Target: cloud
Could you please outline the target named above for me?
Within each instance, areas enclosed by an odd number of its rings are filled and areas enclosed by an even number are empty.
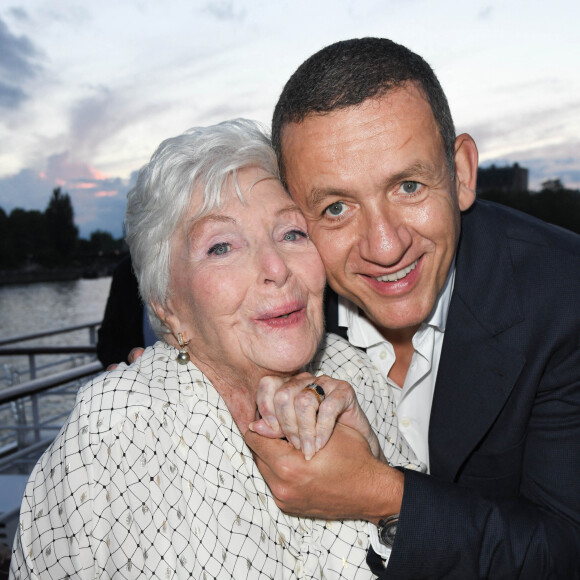
[[[68,112],[69,126],[65,137],[67,150],[73,152],[76,158],[97,160],[96,163],[114,165],[119,159],[114,152],[126,148],[128,143],[135,143],[142,146],[137,136],[149,122],[172,106],[160,98],[152,102],[147,97],[134,95],[131,90],[124,87],[116,89],[101,86],[90,89],[90,94],[75,101]]]
[[[571,143],[567,146],[557,146],[553,147],[539,148],[531,152],[525,160],[525,166],[529,166],[531,181],[530,187],[533,189],[539,189],[542,182],[548,179],[560,179],[566,188],[573,189],[580,189],[580,169],[578,169],[578,162],[577,151],[580,150],[580,140],[575,143]]]
[[[236,8],[236,2],[233,0],[213,0],[206,5],[205,10],[207,12],[214,16],[217,20],[224,21],[240,21],[244,20],[246,13],[244,8]]]
[[[75,103],[70,114],[70,128],[71,146],[76,151],[81,148],[92,153],[103,140],[110,137],[112,133],[118,130],[118,126],[122,121],[122,114],[119,114],[123,109],[119,99],[112,91],[105,87],[98,87],[91,96],[81,99]]]
[[[29,169],[21,170],[18,174],[0,179],[0,207],[9,212],[16,208],[45,210],[54,187],[60,187],[70,195],[75,215],[75,222],[79,227],[81,237],[89,237],[91,232],[98,230],[109,231],[116,237],[122,236],[122,227],[125,209],[127,192],[134,182],[135,176],[128,180],[115,177],[108,177],[87,164],[73,160],[67,152],[50,156],[46,161],[45,170],[40,172]]]
[[[27,97],[26,93],[19,87],[5,83],[0,80],[0,107],[11,109],[17,108]]]
[[[16,19],[20,21],[28,21],[29,17],[27,11],[20,7],[11,7],[8,12]]]
[[[488,5],[483,7],[478,11],[477,18],[479,20],[488,20],[491,16],[493,9],[491,5]]]
[[[38,69],[38,64],[32,61],[38,56],[38,52],[34,45],[27,37],[23,36],[18,37],[12,34],[4,21],[0,17],[0,71],[17,79],[34,76]]]
[[[487,164],[506,160],[510,163],[517,162],[530,169],[530,187],[536,190],[545,179],[559,177],[573,188],[578,188],[580,184],[573,170],[578,167],[579,161],[580,140],[578,136],[580,102],[568,102],[557,108],[547,107],[540,110],[522,112],[521,114],[509,114],[495,120],[487,119],[470,128],[469,132],[473,135],[478,145],[481,162]]]
[[[90,233],[96,230],[109,231],[116,237],[122,236],[122,226],[125,212],[126,200],[126,194],[131,184],[118,178],[107,178],[102,180],[82,181],[70,180],[65,189],[70,193],[75,213],[75,221],[79,227],[81,237],[89,237]]]
[[[114,190],[100,190],[95,192],[95,197],[115,197],[118,193],[118,191],[113,189]]]
[[[481,164],[485,166],[493,163],[497,165],[518,163],[529,170],[529,187],[533,190],[540,190],[542,181],[558,178],[570,189],[580,189],[579,162],[580,140],[578,136],[580,128],[580,102],[574,97],[556,106],[551,105],[519,112],[513,110],[499,117],[485,119],[468,130],[474,137],[479,147]],[[544,80],[514,86],[514,92],[533,94]]]
[[[12,34],[5,22],[0,17],[0,106],[10,109],[17,109],[28,96],[19,84],[35,77],[42,70],[38,60],[41,54],[29,38]]]
[[[486,167],[492,164],[499,166],[511,165],[517,162],[521,166],[529,170],[529,189],[534,190],[539,190],[542,182],[548,179],[559,178],[568,189],[580,189],[580,171],[578,167],[578,152],[580,148],[580,140],[576,139],[563,143],[548,145],[542,145],[532,148],[516,148],[508,154],[487,158],[480,165]]]
[[[104,175],[97,171],[88,164],[74,160],[67,151],[59,154],[51,155],[47,160],[47,164],[45,174],[48,180],[56,181],[58,179],[64,180],[68,182],[80,182],[84,179],[94,180],[95,179],[102,180],[107,178]]]
[[[44,209],[47,203],[50,191],[49,186],[39,173],[29,168],[21,170],[18,174],[0,179],[0,206],[8,212],[17,207],[25,209]]]

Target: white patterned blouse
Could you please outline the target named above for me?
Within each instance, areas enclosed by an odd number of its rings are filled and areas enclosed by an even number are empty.
[[[73,412],[32,473],[25,492],[11,564],[11,578],[60,579],[155,578],[166,579],[221,579],[373,578],[365,560],[369,540],[367,523],[356,521],[331,522],[287,516],[278,509],[226,405],[209,381],[192,363],[181,366],[176,363],[176,350],[160,341],[130,367],[122,365],[85,385],[79,392]],[[417,467],[413,454],[398,431],[391,394],[366,357],[337,336],[327,335],[309,370],[315,374],[325,374],[351,382],[377,434],[391,464]]]

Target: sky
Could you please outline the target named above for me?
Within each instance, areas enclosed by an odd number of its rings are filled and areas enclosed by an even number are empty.
[[[385,36],[418,52],[433,67],[449,99],[458,133],[468,132],[477,140],[481,166],[518,164],[529,169],[530,189],[538,189],[544,180],[558,178],[569,188],[580,188],[580,1],[564,0],[299,0],[85,0],[5,0],[0,8],[0,207],[9,212],[16,207],[44,210],[55,186],[70,194],[82,238],[99,229],[121,237],[126,195],[139,168],[146,163],[161,141],[195,126],[212,124],[233,117],[249,117],[270,124],[272,110],[287,79],[308,56],[334,41],[363,36]]]

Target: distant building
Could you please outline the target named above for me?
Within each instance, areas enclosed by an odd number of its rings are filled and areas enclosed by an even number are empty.
[[[507,193],[528,191],[528,169],[521,167],[516,162],[513,166],[499,167],[492,165],[488,168],[478,168],[477,181],[477,189],[478,193],[484,193],[490,191],[495,191]]]

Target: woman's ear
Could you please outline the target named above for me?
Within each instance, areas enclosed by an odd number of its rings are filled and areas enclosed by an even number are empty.
[[[455,181],[458,203],[461,211],[467,210],[475,202],[478,162],[478,151],[475,142],[471,136],[464,133],[457,137],[455,143]]]
[[[151,305],[154,311],[157,316],[163,323],[167,327],[169,331],[172,335],[177,336],[177,332],[180,332],[179,327],[180,323],[178,317],[174,313],[172,309],[170,300],[168,300],[166,305],[163,305],[157,302],[151,302]]]

